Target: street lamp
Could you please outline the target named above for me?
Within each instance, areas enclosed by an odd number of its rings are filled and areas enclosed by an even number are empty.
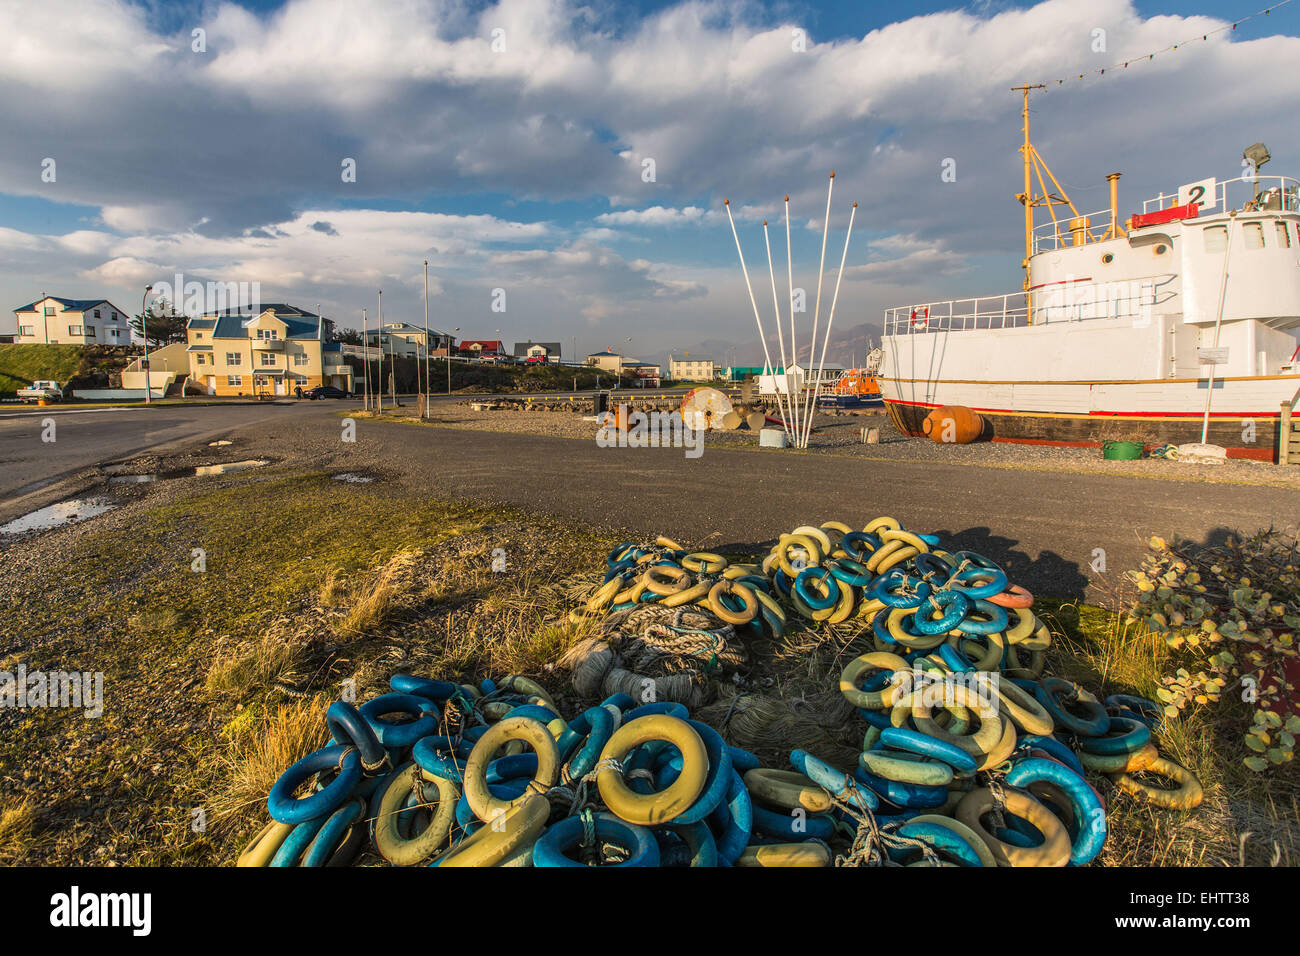
[[[448,337],[447,352],[447,394],[451,395],[451,340],[455,334],[459,332],[461,328],[457,327],[452,330],[452,335]]]
[[[148,352],[147,319],[146,305],[149,294],[152,290],[152,284],[146,286],[142,298],[142,308],[141,315],[143,346],[142,367],[145,377],[145,404],[151,404],[151,387]]]

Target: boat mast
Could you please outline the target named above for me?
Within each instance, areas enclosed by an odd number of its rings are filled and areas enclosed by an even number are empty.
[[[1034,223],[1033,209],[1034,205],[1031,187],[1032,152],[1029,137],[1029,92],[1034,89],[1045,89],[1045,84],[1027,85],[1011,88],[1023,94],[1022,118],[1023,144],[1020,150],[1023,156],[1024,174],[1023,192],[1018,198],[1024,206],[1024,218],[1025,256],[1021,264],[1025,274],[1022,287],[1025,293],[1026,315],[1027,324],[1032,324],[1031,299],[1029,275],[1029,261],[1033,253],[1032,238]]]

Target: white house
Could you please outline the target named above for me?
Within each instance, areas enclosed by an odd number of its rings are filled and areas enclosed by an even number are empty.
[[[17,320],[17,333],[13,342],[24,344],[129,345],[133,339],[127,313],[105,300],[76,300],[47,295],[42,299],[13,310]]]

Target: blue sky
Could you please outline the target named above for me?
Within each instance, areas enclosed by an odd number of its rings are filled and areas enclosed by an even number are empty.
[[[721,201],[731,198],[753,279],[772,310],[760,221],[772,217],[774,254],[784,259],[781,196],[791,194],[796,285],[814,287],[828,169],[837,169],[827,264],[838,263],[850,201],[859,200],[837,327],[876,323],[884,305],[1013,290],[1019,284],[1018,102],[1009,85],[1094,69],[1211,30],[1260,7],[1225,3],[853,3],[565,3],[560,0],[505,0],[492,4],[407,0],[192,3],[9,0],[0,4],[0,127],[12,132],[0,144],[0,289],[17,307],[42,293],[109,298],[132,310],[145,283],[180,270],[195,280],[260,281],[264,301],[323,302],[325,313],[354,326],[383,287],[386,317],[422,321],[422,260],[429,259],[434,324],[462,327],[462,336],[577,340],[579,352],[633,339],[630,350],[652,360],[671,350],[753,341],[757,334]],[[1300,170],[1300,137],[1293,127],[1300,2],[1220,36],[1101,79],[1069,83],[1034,100],[1034,140],[1082,210],[1105,206],[1104,173],[1122,169],[1121,206],[1201,177],[1237,175],[1241,147],[1262,138],[1272,148],[1275,174]],[[495,288],[507,290],[506,312],[489,311]],[[356,160],[356,182],[342,181],[340,164]],[[957,180],[940,182],[940,165],[953,159]],[[42,161],[56,160],[56,181],[41,180]],[[205,30],[206,49],[191,50],[193,29]],[[504,30],[505,50],[489,50],[495,28]]]

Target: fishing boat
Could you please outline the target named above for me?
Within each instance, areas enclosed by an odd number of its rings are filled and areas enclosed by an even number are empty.
[[[868,356],[868,365],[864,367],[847,369],[828,391],[818,396],[819,407],[844,409],[880,407],[884,404],[880,387],[875,377],[878,369],[871,364],[873,358],[878,358],[879,351]]]
[[[1206,442],[1223,447],[1229,457],[1276,460],[1282,407],[1300,401],[1300,186],[1294,178],[1260,175],[1259,169],[1270,157],[1262,142],[1244,150],[1241,177],[1195,181],[1142,202],[1142,211],[1120,221],[1117,172],[1107,175],[1111,205],[1100,212],[1081,215],[1029,139],[1029,86],[1022,87],[1024,184],[1017,198],[1024,207],[1025,277],[1021,291],[973,298],[915,303],[885,310],[878,379],[888,415],[901,432],[920,436],[924,417],[938,405],[967,406],[984,416],[994,441],[1093,447],[1109,439],[1139,440],[1148,445]]]

